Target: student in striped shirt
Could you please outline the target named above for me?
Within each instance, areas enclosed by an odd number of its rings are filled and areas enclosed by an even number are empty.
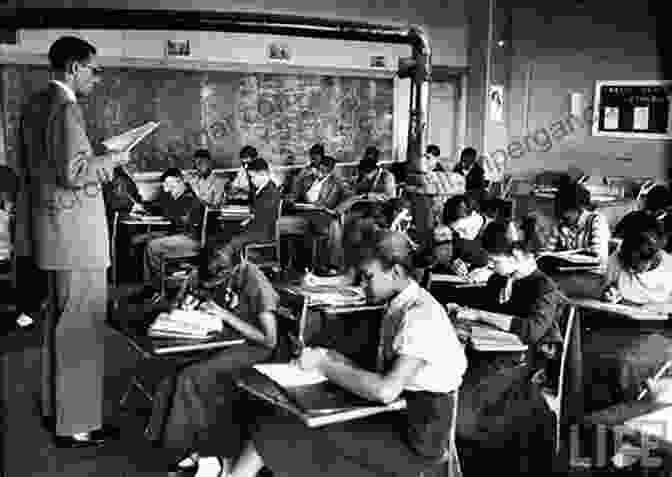
[[[589,210],[590,204],[590,193],[583,185],[576,183],[565,185],[559,189],[555,199],[555,206],[556,214],[559,220],[559,225],[549,240],[549,249],[554,251],[567,250],[584,250],[599,258],[605,263],[608,259],[610,231],[606,218],[599,212]]]

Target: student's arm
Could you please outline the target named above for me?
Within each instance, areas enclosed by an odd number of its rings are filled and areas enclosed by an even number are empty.
[[[384,375],[364,370],[355,366],[343,359],[339,355],[321,348],[305,349],[300,359],[301,366],[305,369],[316,369],[324,375],[331,381],[352,392],[367,399],[387,404],[397,399],[407,385],[425,363],[422,359],[401,354],[396,360],[391,370]]]
[[[510,331],[517,334],[526,343],[535,344],[546,335],[548,331],[553,325],[560,298],[559,294],[553,290],[548,290],[531,303],[525,316],[515,317],[511,320]]]
[[[241,319],[232,313],[227,312],[222,315],[222,320],[242,334],[248,339],[267,348],[274,348],[277,342],[276,319],[275,315],[270,312],[263,312],[258,315],[259,322],[261,323],[261,328],[258,328]]]

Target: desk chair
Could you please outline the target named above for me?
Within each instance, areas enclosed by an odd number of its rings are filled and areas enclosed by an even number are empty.
[[[580,329],[576,305],[569,304],[564,307],[560,321],[560,326],[563,338],[562,349],[560,359],[559,375],[552,387],[542,387],[542,395],[548,407],[556,415],[555,442],[556,457],[560,452],[562,431],[573,417],[574,410],[570,399],[578,399],[574,387],[581,386],[579,382],[571,383],[570,376],[571,372],[580,373],[579,369],[574,369],[573,361],[578,357],[574,356],[577,352],[577,345],[580,346]],[[581,409],[584,403],[580,400]]]
[[[278,204],[278,208],[274,226],[274,234],[273,238],[267,241],[251,242],[245,245],[242,250],[242,258],[255,264],[264,269],[270,268],[273,272],[279,272],[282,266],[280,236],[279,219],[282,214],[284,200],[280,199]],[[250,252],[262,252],[259,260],[255,258],[250,261]],[[272,258],[268,259],[263,256],[263,252],[271,250]]]
[[[111,279],[111,283],[114,287],[118,282],[117,269],[117,252],[116,254],[117,242],[116,244],[117,239],[119,223],[119,218],[120,214],[119,211],[115,211],[113,215],[111,227],[110,248],[111,268]]]
[[[175,281],[176,277],[167,275],[167,267],[170,265],[182,265],[181,269],[191,269],[196,261],[201,257],[201,253],[205,248],[207,243],[209,216],[213,210],[206,205],[204,207],[203,218],[201,222],[200,240],[198,249],[184,254],[178,257],[169,257],[162,255],[160,258],[160,268],[161,286],[160,295],[163,300],[166,296],[166,287],[168,281]],[[177,281],[181,281],[181,278],[177,278]]]
[[[304,234],[292,233],[284,233],[280,235],[280,239],[286,239],[288,246],[287,268],[291,270],[296,270],[296,249],[293,245],[297,242],[303,243],[305,238]],[[324,248],[325,244],[328,240],[328,235],[321,235],[314,235],[311,244],[311,250],[310,267],[308,268],[314,269],[317,262],[318,253],[320,249]]]

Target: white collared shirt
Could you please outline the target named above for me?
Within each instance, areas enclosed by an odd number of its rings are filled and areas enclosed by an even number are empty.
[[[382,326],[389,325],[396,327],[391,346],[394,355],[405,355],[423,360],[425,364],[405,388],[414,391],[427,391],[445,393],[458,389],[467,368],[467,361],[464,349],[444,308],[428,291],[420,287],[416,281],[412,282],[388,304]],[[394,322],[400,312],[402,316],[397,327]],[[385,337],[388,333],[382,332],[380,337]]]
[[[69,86],[62,82],[57,80],[50,80],[50,82],[57,85],[62,88],[65,92],[68,99],[73,102],[77,104],[77,98],[75,93]]]
[[[672,256],[662,251],[660,264],[654,269],[638,273],[626,270],[622,267],[617,250],[609,257],[607,271],[607,280],[609,284],[614,284],[624,298],[632,303],[647,304],[668,303],[672,302]]]
[[[317,202],[319,198],[320,192],[324,183],[327,180],[328,176],[326,176],[319,180],[314,181],[313,183],[306,193],[306,198],[308,202],[313,203]]]

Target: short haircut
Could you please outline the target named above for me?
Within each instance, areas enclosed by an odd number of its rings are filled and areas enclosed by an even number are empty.
[[[97,50],[92,44],[80,38],[72,36],[63,36],[56,40],[49,48],[48,56],[52,69],[59,71],[64,71],[69,63],[74,61],[79,62],[83,62],[88,60],[96,54]]]
[[[368,173],[373,171],[377,169],[378,165],[376,160],[368,157],[364,157],[359,163],[357,167],[360,173]]]
[[[463,149],[461,153],[461,157],[470,158],[476,158],[477,156],[477,152],[475,148],[471,147],[467,147]]]
[[[581,210],[586,208],[590,205],[591,199],[590,192],[583,185],[576,183],[571,183],[569,184],[565,184],[559,188],[555,198],[555,203],[556,213],[559,215],[564,212],[570,210]]]
[[[533,250],[529,242],[511,232],[516,229],[514,223],[510,221],[494,221],[487,225],[483,232],[481,240],[483,249],[490,255],[498,255],[503,254],[508,255],[512,254],[514,250],[519,250],[531,254]]]
[[[248,164],[247,169],[249,171],[259,172],[260,171],[269,171],[269,166],[266,160],[260,157],[256,157]]]
[[[670,191],[665,185],[656,185],[648,191],[644,197],[645,209],[652,211],[659,211],[668,208],[672,203]]]
[[[324,156],[325,154],[325,150],[324,145],[320,144],[315,144],[310,148],[309,153],[311,155],[315,155]]]
[[[380,230],[376,235],[374,243],[363,251],[360,266],[375,260],[379,261],[381,265],[384,269],[389,269],[396,265],[400,265],[404,269],[406,273],[410,273],[413,268],[414,258],[414,252],[408,237],[404,234],[400,232],[385,230]]]
[[[256,148],[252,146],[248,145],[246,145],[240,150],[239,157],[242,158],[246,158],[253,159],[257,157],[258,157],[258,152]]]
[[[469,196],[463,194],[459,194],[448,198],[444,204],[443,215],[443,222],[447,225],[453,222],[458,219],[457,215],[458,209],[463,203],[466,208],[467,213],[470,213],[474,210],[472,200],[470,200]]]
[[[436,157],[440,156],[440,147],[434,144],[431,144],[426,147],[426,153]]]
[[[375,146],[368,146],[365,150],[364,155],[364,159],[370,158],[377,162],[379,159],[380,154],[380,150]]]
[[[167,169],[161,176],[160,181],[163,182],[169,177],[173,177],[177,178],[181,180],[185,180],[184,179],[183,175],[180,169],[172,167],[172,168]]]
[[[197,149],[194,153],[193,157],[196,159],[200,158],[204,158],[210,160],[212,159],[210,151],[206,149]]]
[[[335,165],[335,158],[331,156],[325,156],[319,161],[319,166],[323,166],[327,168],[330,172],[334,169]]]

